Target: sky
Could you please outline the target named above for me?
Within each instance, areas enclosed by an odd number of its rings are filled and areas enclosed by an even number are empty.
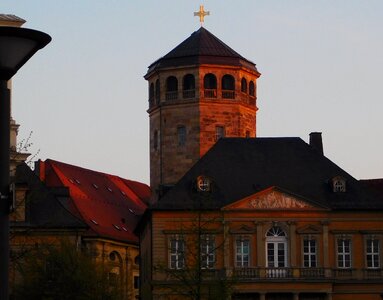
[[[37,53],[13,78],[12,115],[20,125],[19,140],[26,139],[32,131],[30,153],[43,160],[48,158],[142,182],[149,183],[149,148],[148,87],[143,77],[151,63],[166,54],[200,27],[199,19],[192,14],[203,4],[210,13],[203,26],[242,55],[256,64],[261,76],[257,83],[257,137],[300,137],[308,143],[309,132],[322,132],[325,155],[357,179],[383,178],[383,75],[383,1],[379,0],[284,0],[206,0],[202,2],[193,0],[55,0],[0,0],[0,13],[14,14],[28,21],[23,27],[39,30],[52,35],[52,42]]]

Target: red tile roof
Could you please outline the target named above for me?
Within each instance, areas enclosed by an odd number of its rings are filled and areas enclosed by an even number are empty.
[[[150,195],[150,188],[145,184],[138,182],[124,179],[117,176],[107,174],[90,170],[49,159],[44,162],[40,161],[39,167],[40,173],[40,179],[43,180],[48,187],[55,187],[64,186],[68,188],[72,204],[68,207],[74,215],[79,215],[85,223],[89,224],[90,230],[90,234],[122,241],[127,241],[137,243],[139,239],[133,232],[139,218],[145,212]]]

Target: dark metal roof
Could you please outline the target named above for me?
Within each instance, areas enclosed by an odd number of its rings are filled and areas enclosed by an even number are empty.
[[[148,74],[158,69],[180,66],[192,65],[209,64],[224,65],[243,66],[253,71],[257,72],[256,68],[254,63],[248,60],[239,54],[211,33],[205,28],[201,27],[200,29],[192,33],[190,37],[185,40],[166,55],[156,61],[149,66]]]
[[[376,193],[357,180],[309,145],[299,138],[225,138],[218,141],[186,174],[152,209],[186,209],[195,208],[196,202],[201,196],[210,198],[203,207],[209,209],[218,209],[271,187],[276,187],[323,207],[334,210],[366,210],[383,209],[383,199],[382,194]],[[195,180],[200,175],[204,175],[212,179],[213,184],[212,193],[203,196],[195,190]],[[342,176],[346,181],[346,192],[334,193],[330,181],[337,176]]]

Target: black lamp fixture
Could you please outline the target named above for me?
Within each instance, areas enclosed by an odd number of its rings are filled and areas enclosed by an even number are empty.
[[[10,191],[10,91],[8,88],[7,83],[26,62],[40,49],[44,47],[51,41],[51,37],[47,34],[39,31],[24,28],[0,26],[0,300],[4,300],[8,299],[8,283],[9,253],[9,223]]]

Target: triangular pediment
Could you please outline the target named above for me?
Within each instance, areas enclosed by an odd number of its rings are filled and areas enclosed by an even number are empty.
[[[323,209],[322,207],[316,206],[304,199],[281,190],[275,187],[271,187],[260,192],[254,194],[243,199],[237,201],[223,208],[225,210],[230,210],[234,209],[243,210],[250,210],[254,209],[259,210],[312,210]]]

